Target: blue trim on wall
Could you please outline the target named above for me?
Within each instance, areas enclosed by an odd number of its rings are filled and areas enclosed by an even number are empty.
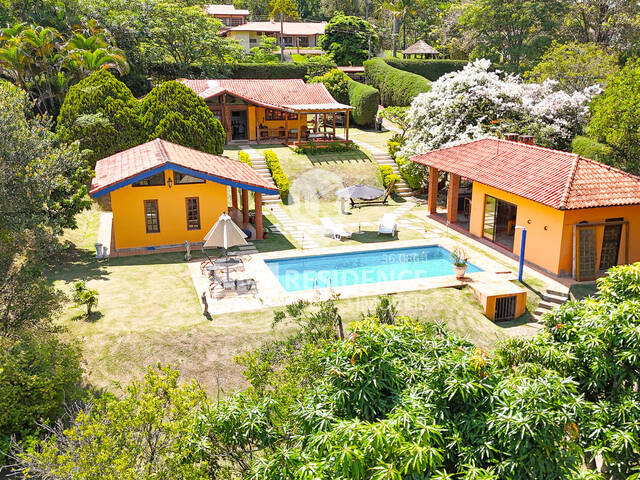
[[[140,181],[153,175],[163,172],[167,170],[171,170],[198,178],[211,181],[216,183],[239,188],[259,193],[270,195],[277,194],[278,190],[273,190],[246,184],[222,178],[187,168],[173,163],[168,162],[162,165],[130,177],[91,194],[91,197],[99,197],[107,194],[124,187]]]

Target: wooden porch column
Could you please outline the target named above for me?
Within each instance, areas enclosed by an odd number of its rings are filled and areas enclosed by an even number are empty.
[[[237,193],[237,188],[235,187],[231,187],[231,193],[232,207],[236,209],[238,208]]]
[[[289,132],[288,125],[288,113],[286,112],[284,112],[285,118],[285,143],[288,143],[288,136]]]
[[[250,222],[249,221],[249,208],[248,195],[248,191],[244,189],[243,188],[241,192],[242,198],[242,205],[243,221],[243,225],[245,225]]]
[[[314,115],[314,133],[317,134],[318,132],[318,123],[319,115],[320,114],[316,113]]]
[[[437,209],[438,183],[438,178],[439,170],[433,167],[429,167],[428,199],[428,214],[431,215],[436,213]]]
[[[346,119],[346,123],[345,138],[347,142],[349,139],[349,119],[350,113],[347,109],[347,111],[345,111]]]
[[[262,206],[262,194],[257,192],[254,194],[255,206],[255,218],[256,240],[263,240],[263,229]]]
[[[447,197],[447,221],[450,223],[454,223],[457,221],[458,203],[458,199],[460,183],[460,176],[449,172],[449,187]]]
[[[302,125],[302,115],[300,114],[298,114],[298,126],[297,131],[298,129],[297,137],[297,141],[299,145],[301,141]]]
[[[324,122],[323,120],[323,137],[326,138],[327,128],[326,124],[327,122],[327,115],[325,112],[323,115]]]
[[[333,127],[332,140],[335,140],[336,138],[336,114],[337,113],[333,112]]]

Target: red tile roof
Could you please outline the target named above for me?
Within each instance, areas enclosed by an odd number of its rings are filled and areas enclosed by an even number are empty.
[[[286,109],[295,111],[312,110],[349,110],[354,107],[341,104],[334,99],[322,83],[306,83],[301,79],[228,79],[194,80],[182,79],[178,80],[205,100],[225,92],[265,107]]]
[[[246,164],[223,156],[213,155],[179,145],[161,139],[157,139],[102,159],[97,162],[89,193],[93,196],[99,196],[132,183],[146,177],[163,170],[171,169],[172,165],[188,169],[193,176],[224,184],[239,184],[240,188],[271,194],[277,193],[273,186]]]
[[[456,174],[474,181],[562,210],[596,207],[640,204],[640,178],[609,166],[569,153],[511,141],[492,139],[482,139],[410,157],[411,161]]]

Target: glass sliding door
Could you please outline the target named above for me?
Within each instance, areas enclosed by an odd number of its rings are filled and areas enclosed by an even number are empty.
[[[515,225],[517,214],[517,206],[511,203],[486,195],[485,201],[483,237],[511,251],[513,250],[514,242]]]
[[[487,195],[485,198],[484,223],[483,233],[483,237],[493,242],[494,241],[495,225],[495,215],[496,209],[497,199],[493,197]]]

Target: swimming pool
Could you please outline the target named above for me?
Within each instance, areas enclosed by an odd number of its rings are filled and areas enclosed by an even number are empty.
[[[265,262],[287,292],[315,289],[316,286],[322,288],[330,286],[335,287],[424,278],[449,275],[454,273],[449,251],[439,246],[425,246],[334,254],[267,260]],[[480,272],[478,267],[468,264],[467,273]]]

